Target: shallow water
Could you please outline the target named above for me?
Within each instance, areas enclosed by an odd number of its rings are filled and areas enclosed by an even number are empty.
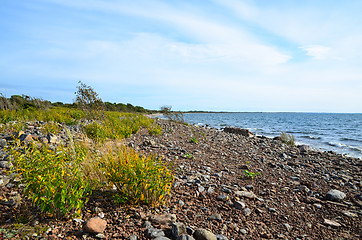
[[[204,125],[208,125],[215,128],[222,128],[226,126],[238,127],[248,129],[256,134],[271,137],[279,136],[282,131],[293,134],[298,144],[306,144],[323,151],[332,151],[350,156],[356,157],[362,159],[362,114],[321,113],[193,113],[184,115],[185,121],[192,124]]]

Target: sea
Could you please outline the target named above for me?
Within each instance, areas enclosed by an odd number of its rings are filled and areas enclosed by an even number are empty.
[[[322,151],[331,151],[353,157],[362,159],[362,113],[293,113],[243,112],[241,113],[188,113],[184,114],[184,119],[187,123],[202,126],[207,126],[218,129],[221,129],[227,126],[244,128],[249,130],[255,134],[270,137],[280,136],[281,132],[285,132],[294,135],[297,145],[308,145],[317,150]]]

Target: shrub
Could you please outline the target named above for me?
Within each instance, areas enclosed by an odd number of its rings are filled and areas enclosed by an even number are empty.
[[[86,178],[83,173],[81,165],[84,160],[86,153],[84,149],[80,146],[69,148],[60,147],[55,151],[51,150],[46,144],[39,148],[33,143],[28,147],[22,146],[18,143],[15,147],[10,148],[9,152],[14,158],[13,162],[14,164],[13,171],[18,173],[21,177],[21,181],[25,186],[24,194],[32,200],[32,204],[40,208],[42,212],[48,213],[57,218],[80,216],[82,208],[87,201],[92,190],[93,185],[90,179]]]
[[[162,135],[162,129],[158,124],[155,124],[151,125],[148,129],[148,133],[151,135]]]
[[[104,142],[106,139],[107,138],[107,134],[104,128],[101,123],[95,122],[84,126],[83,127],[87,136],[88,137],[95,141],[100,142]]]
[[[284,143],[292,146],[295,146],[295,138],[292,134],[288,134],[284,132],[281,132],[280,140]]]
[[[77,87],[77,91],[74,93],[76,94],[75,105],[82,109],[82,110],[87,113],[88,118],[99,118],[101,114],[104,109],[104,105],[102,100],[94,90],[92,87],[86,85],[80,81],[79,82],[79,86]]]
[[[139,155],[131,148],[121,146],[108,151],[99,162],[99,166],[103,171],[106,179],[117,188],[118,192],[115,196],[115,201],[119,204],[125,203],[138,204],[145,204],[156,205],[164,203],[166,195],[170,193],[171,187],[173,180],[173,173],[162,160],[162,159],[154,155],[148,157]]]
[[[172,111],[171,112],[172,106],[162,106],[161,108],[161,112],[168,120],[183,123],[185,123],[183,114],[182,112],[178,112]]]

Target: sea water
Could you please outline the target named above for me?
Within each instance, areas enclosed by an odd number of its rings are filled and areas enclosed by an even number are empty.
[[[316,149],[323,151],[331,151],[362,159],[362,114],[324,113],[261,113],[200,113],[184,114],[185,121],[191,124],[203,125],[207,125],[214,128],[220,129],[226,126],[245,128],[256,134],[271,137],[280,136],[282,131],[294,135],[297,144],[306,144]]]

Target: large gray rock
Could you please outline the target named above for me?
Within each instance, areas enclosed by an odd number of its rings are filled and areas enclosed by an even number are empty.
[[[182,223],[173,223],[171,227],[172,227],[171,232],[172,230],[172,235],[174,238],[178,238],[180,235],[185,234],[187,233],[186,228],[186,226]]]
[[[178,240],[195,240],[192,236],[185,234],[180,235],[177,239]]]
[[[343,200],[346,196],[346,194],[338,190],[334,189],[333,189],[328,192],[327,193],[325,197],[327,200],[334,201],[338,202]]]
[[[246,137],[250,137],[254,136],[249,130],[235,127],[225,127],[223,130],[224,132],[237,134],[242,135]]]
[[[194,232],[193,236],[195,239],[196,240],[217,240],[216,236],[211,232],[205,229],[198,229]]]

